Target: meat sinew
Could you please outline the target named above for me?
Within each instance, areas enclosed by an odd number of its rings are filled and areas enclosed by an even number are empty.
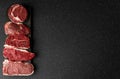
[[[11,21],[15,23],[17,23],[24,22],[26,19],[28,14],[26,8],[25,9],[22,5],[18,4],[15,4],[11,6],[8,10],[8,16]]]
[[[30,48],[30,41],[28,37],[24,35],[9,35],[6,39],[4,47],[13,47],[21,49],[26,49]]]
[[[8,21],[10,22],[5,23],[4,27],[5,31],[5,34],[8,35],[14,35],[18,34],[27,35],[30,33],[30,29],[25,25],[21,23],[22,24],[16,24],[12,22]]]
[[[5,48],[4,47],[3,54],[4,57],[10,59],[8,60],[19,61],[27,61],[32,59],[35,55],[35,54],[27,51],[27,50],[18,49],[12,48],[7,48],[9,47]]]
[[[3,70],[3,75],[10,76],[28,76],[32,74],[33,74],[34,70],[34,69],[33,65],[27,62],[16,61],[4,60],[3,65],[2,72]]]

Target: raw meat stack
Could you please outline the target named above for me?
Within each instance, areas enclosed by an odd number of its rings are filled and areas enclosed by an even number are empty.
[[[30,33],[30,29],[24,24],[23,23],[27,18],[28,13],[26,9],[26,8],[21,5],[17,4],[15,4],[11,6],[8,10],[8,16],[10,20],[9,22],[5,23],[4,27],[5,31],[6,36],[7,34],[7,38],[6,38],[4,47],[3,51],[3,55],[5,59],[3,63],[3,75],[12,76],[27,76],[33,74],[34,70],[34,68],[32,64],[31,65],[30,60],[36,55],[33,53],[28,51],[28,50],[30,47],[30,41],[29,37]]]

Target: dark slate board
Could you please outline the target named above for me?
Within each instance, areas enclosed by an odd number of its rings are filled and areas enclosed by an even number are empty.
[[[37,57],[33,59],[32,63],[34,64],[35,68],[35,72],[32,76],[26,77],[8,77],[2,76],[2,72],[0,69],[0,79],[120,79],[119,73],[120,71],[120,16],[120,2],[117,0],[112,1],[98,0],[88,1],[82,0],[84,1],[78,0],[79,1],[73,0],[74,1],[68,0],[3,0],[1,1],[0,2],[0,51],[1,49],[0,58],[0,68],[2,68],[2,63],[3,59],[2,52],[5,38],[4,29],[3,27],[5,22],[8,21],[7,14],[7,9],[11,4],[15,3],[19,3],[32,8],[32,24],[31,28],[32,32],[32,47],[31,51],[35,52],[36,56]]]

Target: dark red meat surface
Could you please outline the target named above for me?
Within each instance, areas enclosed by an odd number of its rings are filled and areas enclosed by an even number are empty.
[[[30,33],[30,30],[26,25],[22,24],[16,24],[12,22],[8,21],[10,22],[5,23],[4,27],[5,31],[5,34],[8,35],[14,35],[18,34],[27,35]]]
[[[15,47],[16,48],[22,49],[26,49],[30,48],[30,41],[28,37],[24,35],[9,35],[6,39],[4,47],[5,46],[6,48],[6,45]]]
[[[35,55],[34,53],[29,52],[25,50],[20,50],[22,49],[18,50],[14,48],[4,48],[3,53],[3,55],[4,57],[9,59],[9,60],[22,61],[27,61],[32,59]]]
[[[11,21],[15,23],[17,23],[24,22],[26,19],[28,14],[26,8],[25,9],[22,5],[18,4],[15,4],[11,6],[8,10],[8,16]]]

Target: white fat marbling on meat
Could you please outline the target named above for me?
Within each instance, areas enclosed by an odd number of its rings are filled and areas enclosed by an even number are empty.
[[[16,50],[17,50],[25,52],[29,52],[26,50],[22,50],[24,49],[28,49],[23,47],[22,48],[22,49],[15,48],[16,47],[5,44],[4,47],[7,48],[14,48]]]
[[[13,12],[15,12],[13,11],[21,5],[17,5],[12,9],[11,14],[17,21],[21,21],[21,20],[18,16],[14,16]]]

